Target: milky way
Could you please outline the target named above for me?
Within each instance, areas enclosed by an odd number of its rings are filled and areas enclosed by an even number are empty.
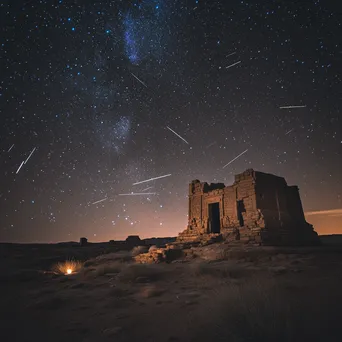
[[[150,61],[160,63],[169,41],[168,20],[170,20],[171,12],[171,5],[166,3],[168,1],[145,0],[135,4],[123,15],[124,34],[125,50],[126,56],[133,65],[138,65],[148,59]]]
[[[249,168],[284,176],[289,184],[298,184],[305,210],[311,212],[335,210],[342,207],[341,71],[341,4],[335,1],[306,1],[293,3],[289,1],[153,1],[6,1],[1,4],[0,22],[3,26],[0,55],[0,173],[0,241],[47,241],[78,240],[82,235],[94,240],[121,239],[132,233],[143,237],[173,235],[184,229],[187,223],[187,199],[188,183],[194,179],[231,184],[235,175]],[[132,185],[148,179],[146,183]]]

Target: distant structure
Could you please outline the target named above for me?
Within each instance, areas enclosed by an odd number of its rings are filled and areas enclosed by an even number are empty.
[[[138,235],[131,235],[127,237],[125,241],[127,245],[134,247],[135,246],[144,245],[144,243],[140,238]]]
[[[84,237],[81,237],[80,240],[80,246],[84,246],[88,244],[88,239]]]
[[[178,235],[177,242],[194,242],[220,236],[229,241],[238,240],[247,243],[253,243],[267,245],[310,245],[319,243],[318,235],[314,230],[312,225],[306,222],[297,186],[288,186],[284,178],[269,174],[248,169],[243,173],[236,175],[234,184],[226,187],[223,183],[209,184],[195,179],[189,186],[189,201],[188,224],[187,229]]]

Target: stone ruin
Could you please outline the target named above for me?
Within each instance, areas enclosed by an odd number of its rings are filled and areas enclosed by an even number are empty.
[[[81,245],[79,246],[86,246],[88,243],[88,239],[84,237],[81,237],[80,240],[79,244]]]
[[[131,235],[127,237],[125,241],[126,244],[132,247],[142,245],[144,245],[144,243],[140,238],[138,235]]]
[[[319,238],[312,225],[306,222],[299,193],[298,186],[288,186],[283,177],[273,175],[248,169],[244,172],[235,176],[235,182],[230,186],[226,186],[222,183],[209,184],[195,179],[189,186],[189,201],[188,224],[187,229],[178,235],[177,243],[185,243],[203,241],[220,238],[226,241],[237,241],[267,245],[307,245],[318,244]]]
[[[141,263],[147,263],[170,262],[178,258],[193,247],[202,246],[221,241],[232,244],[237,243],[261,245],[319,245],[319,239],[311,224],[306,222],[297,186],[288,186],[284,178],[269,174],[248,169],[244,172],[235,176],[235,182],[230,186],[226,186],[222,183],[209,184],[198,180],[192,181],[189,186],[189,201],[188,224],[187,228],[179,234],[175,242],[167,244],[165,248],[151,247],[148,253],[137,255],[134,260]]]

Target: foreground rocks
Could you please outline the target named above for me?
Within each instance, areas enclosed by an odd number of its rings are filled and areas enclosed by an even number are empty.
[[[164,248],[159,248],[155,246],[150,247],[149,251],[147,253],[143,253],[135,256],[134,259],[137,263],[149,264],[156,263],[166,262],[167,263],[171,262],[183,256],[183,250],[175,245],[168,245]]]

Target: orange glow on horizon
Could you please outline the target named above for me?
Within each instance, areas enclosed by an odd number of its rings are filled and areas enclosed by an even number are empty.
[[[307,222],[313,225],[316,232],[320,235],[342,234],[342,209],[335,209],[331,210],[326,210],[306,212],[305,215]]]

